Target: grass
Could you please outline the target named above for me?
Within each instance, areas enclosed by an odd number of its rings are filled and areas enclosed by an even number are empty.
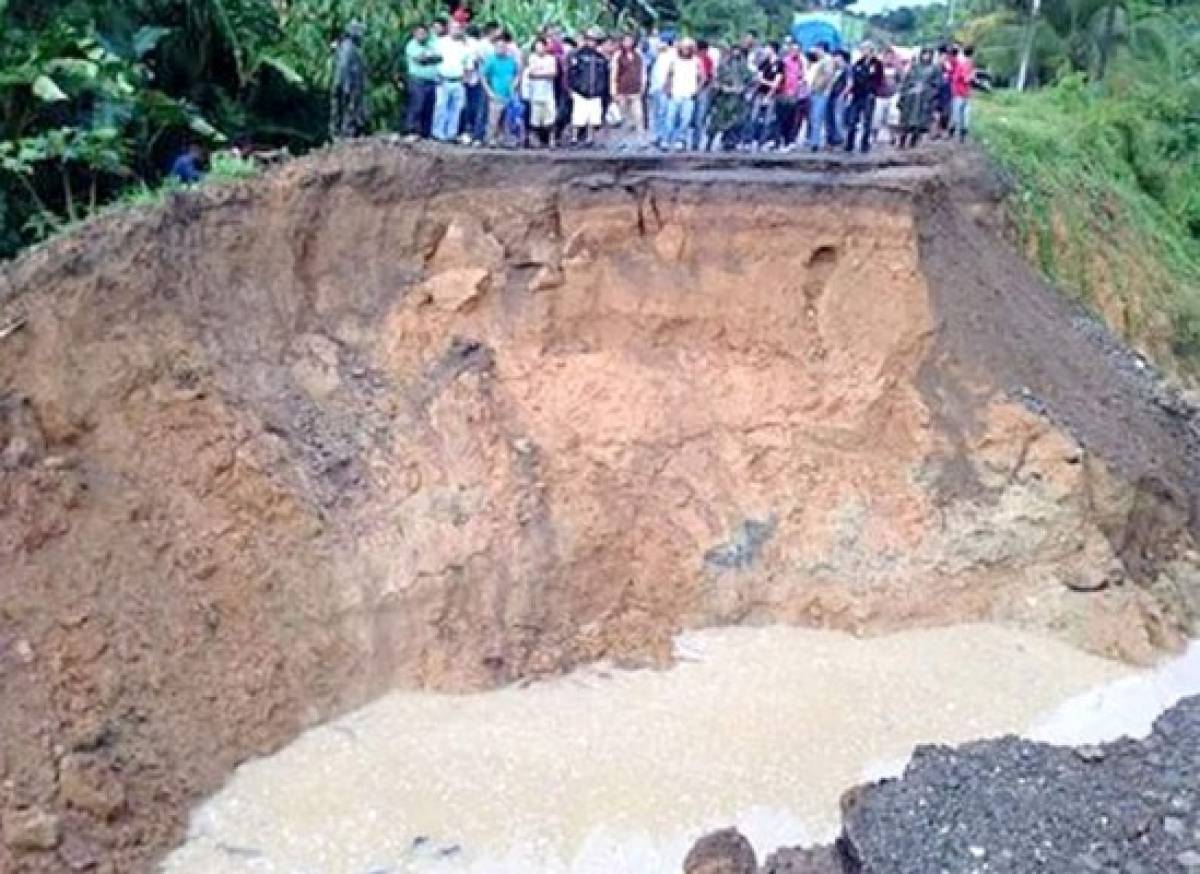
[[[125,209],[155,206],[166,202],[172,195],[203,187],[254,178],[261,175],[261,169],[253,160],[239,157],[228,153],[217,153],[212,156],[209,171],[199,185],[186,185],[169,176],[153,187],[141,179],[129,185],[114,199],[100,205],[76,222],[63,222],[52,227],[48,225],[44,236],[32,248],[40,247],[77,228],[82,225],[102,217]]]
[[[1159,142],[1157,122],[1142,103],[1093,96],[1079,82],[1069,81],[1057,87],[1029,94],[1001,93],[980,100],[977,128],[982,144],[1014,184],[1009,206],[1031,257],[1061,288],[1103,312],[1129,339],[1160,357],[1172,355],[1176,369],[1200,373],[1200,244],[1180,211],[1173,210],[1179,186],[1194,185],[1195,178],[1166,176],[1174,162],[1151,147]]]

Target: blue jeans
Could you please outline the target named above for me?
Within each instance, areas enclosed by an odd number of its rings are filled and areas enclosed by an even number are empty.
[[[663,91],[651,92],[650,98],[651,104],[651,129],[654,141],[661,143],[665,142],[669,134],[669,116],[670,100]]]
[[[668,106],[667,136],[663,144],[669,147],[681,142],[686,147],[690,142],[691,127],[696,107],[696,98],[670,98]]]
[[[692,125],[692,138],[691,145],[694,150],[700,150],[704,144],[707,135],[708,119],[713,99],[712,90],[706,89],[699,93],[696,99]]]
[[[443,81],[438,84],[436,96],[432,134],[433,138],[443,141],[449,141],[457,137],[466,100],[466,89],[461,81]]]
[[[846,99],[841,96],[828,98],[828,140],[831,145],[842,145],[845,140],[845,125]]]
[[[810,98],[809,112],[808,145],[815,150],[822,148],[826,141],[823,135],[827,127],[828,106],[829,102],[828,95],[813,93]]]
[[[963,97],[953,97],[951,103],[951,127],[960,138],[965,138],[969,127],[970,107],[970,102],[969,98]]]

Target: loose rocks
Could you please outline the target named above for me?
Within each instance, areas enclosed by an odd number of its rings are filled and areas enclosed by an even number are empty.
[[[918,749],[903,778],[863,788],[846,814],[842,844],[868,874],[907,874],[911,872],[986,870],[995,874],[1025,874],[1030,871],[1192,871],[1200,861],[1200,697],[1186,700],[1160,718],[1151,736],[1142,742],[1123,740],[1084,752],[1011,738],[970,744],[961,748],[927,747]]]
[[[749,841],[736,829],[730,828],[711,833],[698,840],[686,857],[684,864],[684,874],[754,874],[757,870],[757,860],[755,852]]]
[[[59,819],[55,816],[39,809],[10,811],[3,816],[3,830],[5,843],[12,850],[21,852],[53,850],[61,841],[61,829]]]

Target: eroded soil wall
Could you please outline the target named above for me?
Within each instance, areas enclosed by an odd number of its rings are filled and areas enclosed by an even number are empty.
[[[599,659],[664,664],[675,631],[713,623],[782,621],[861,632],[978,618],[1016,621],[1108,655],[1145,661],[1181,642],[1197,616],[1191,531],[1196,497],[1189,414],[1163,410],[1150,376],[1128,370],[1126,353],[1063,307],[1003,249],[974,250],[972,225],[959,213],[938,212],[947,188],[936,167],[754,166],[598,159],[494,162],[363,144],[296,163],[262,182],[177,197],[161,210],[112,217],[0,272],[0,314],[25,323],[0,343],[0,802],[4,833],[0,868],[142,870],[180,837],[185,809],[246,757],[276,748],[302,728],[398,685],[474,690]]]

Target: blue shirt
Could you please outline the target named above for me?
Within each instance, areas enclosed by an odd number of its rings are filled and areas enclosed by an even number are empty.
[[[198,158],[190,153],[184,153],[175,160],[170,171],[170,175],[184,184],[192,184],[199,183],[203,177]]]
[[[501,100],[506,101],[512,98],[519,68],[516,58],[506,53],[502,54],[497,52],[489,56],[484,65],[482,75],[489,90]]]

